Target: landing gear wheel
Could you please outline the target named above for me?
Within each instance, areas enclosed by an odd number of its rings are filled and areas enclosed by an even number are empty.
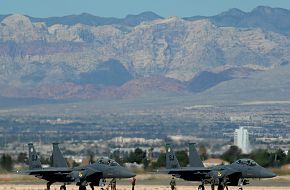
[[[216,190],[224,190],[224,186],[222,185],[218,185],[218,189]]]
[[[48,182],[47,185],[47,190],[50,190],[50,186],[51,186],[53,182]]]
[[[92,183],[89,184],[92,190],[94,190],[94,187]]]
[[[198,188],[198,190],[205,190],[204,185],[199,185]]]
[[[79,186],[79,190],[86,190],[86,186]]]
[[[61,185],[63,186],[60,186],[60,190],[66,190],[66,186],[65,185]]]
[[[243,188],[241,187],[237,190],[243,190]]]

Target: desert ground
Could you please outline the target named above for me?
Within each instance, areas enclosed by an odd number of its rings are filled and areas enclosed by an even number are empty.
[[[29,176],[7,175],[0,175],[0,190],[46,190],[46,182]],[[170,190],[169,182],[171,176],[165,175],[145,174],[147,175],[138,175],[136,183],[135,190]],[[243,189],[246,190],[290,190],[290,176],[278,176],[272,179],[254,180],[250,180],[250,185],[244,186]],[[197,190],[199,183],[194,183],[178,179],[176,179],[177,185],[177,190]],[[117,190],[131,190],[130,179],[122,179],[117,181]],[[67,185],[67,190],[78,190],[78,187],[74,185]],[[54,184],[51,186],[51,190],[59,190],[60,184]],[[238,190],[238,187],[229,187],[229,190]],[[210,190],[210,186],[206,186],[205,190]],[[100,189],[99,187],[95,187],[96,190]],[[89,186],[87,189],[90,190]]]

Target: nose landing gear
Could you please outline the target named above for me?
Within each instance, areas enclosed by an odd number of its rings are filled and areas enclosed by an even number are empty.
[[[205,188],[203,184],[198,186],[198,190],[205,190]]]

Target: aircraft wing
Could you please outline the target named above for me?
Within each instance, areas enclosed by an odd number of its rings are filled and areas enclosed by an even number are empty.
[[[15,172],[18,174],[33,175],[52,174],[56,174],[54,175],[60,174],[58,175],[68,174],[73,171],[71,168],[41,168],[41,169],[25,170]]]
[[[199,181],[202,179],[206,178],[206,177],[210,171],[211,172],[213,170],[203,167],[185,167],[187,168],[182,168],[170,169],[160,170],[159,172],[170,174],[177,177],[181,178],[185,180],[195,181]]]
[[[17,174],[20,174],[33,175],[38,178],[43,179],[50,181],[57,181],[74,182],[79,182],[86,179],[91,178],[100,178],[101,175],[102,177],[102,172],[90,167],[66,168],[53,167],[51,168],[46,168],[40,169],[28,170],[18,171]]]
[[[196,174],[206,174],[210,172],[211,171],[213,170],[206,168],[191,168],[187,167],[189,168],[172,169],[167,169],[168,174],[182,173],[187,174],[187,173]]]

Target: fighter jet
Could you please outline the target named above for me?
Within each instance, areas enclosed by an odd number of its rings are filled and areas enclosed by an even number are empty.
[[[76,183],[77,186],[79,186],[79,190],[85,190],[88,183],[92,190],[94,190],[94,186],[99,186],[100,181],[107,178],[130,178],[136,176],[134,173],[121,166],[115,161],[111,159],[103,158],[100,159],[95,163],[84,166],[69,168],[60,151],[57,144],[53,144],[53,167],[46,168],[42,168],[39,157],[32,143],[28,144],[29,150],[29,170],[18,171],[17,173],[20,174],[34,175],[36,177],[47,181],[47,189],[50,190],[50,186],[54,183],[59,182],[64,184],[60,186],[60,190],[66,190],[66,184]]]
[[[192,167],[180,167],[180,165],[176,157],[172,147],[170,144],[166,144],[166,170],[161,170],[161,172],[165,172],[172,175],[173,176],[181,178],[188,181],[202,181],[208,174],[211,170],[212,169],[206,168],[203,165],[201,166],[196,165]]]
[[[239,190],[242,190],[242,186],[249,184],[249,178],[271,178],[276,176],[276,174],[257,164],[254,160],[250,159],[240,159],[228,165],[223,165],[211,167],[209,168],[213,170],[209,172],[210,179],[212,186],[212,190],[215,184],[218,186],[218,190],[228,189],[227,186],[239,186]],[[195,143],[189,143],[189,154],[190,166],[194,166],[197,164],[203,163],[200,158],[195,147]],[[200,187],[200,189],[204,189],[204,187]]]
[[[189,145],[189,155],[190,167],[182,168],[179,167],[178,161],[175,157],[175,155],[170,145],[167,145],[166,162],[167,168],[169,168],[169,174],[174,175],[181,178],[185,180],[194,181],[200,181],[201,183],[198,188],[198,190],[204,190],[204,184],[210,184],[212,190],[214,190],[214,187],[217,186],[219,190],[228,189],[228,186],[239,186],[239,190],[242,190],[243,185],[249,184],[249,178],[271,178],[276,176],[276,174],[266,169],[259,165],[254,161],[250,159],[240,159],[229,165],[223,165],[206,168],[203,164],[196,150],[194,142]],[[178,167],[172,167],[176,165]]]

